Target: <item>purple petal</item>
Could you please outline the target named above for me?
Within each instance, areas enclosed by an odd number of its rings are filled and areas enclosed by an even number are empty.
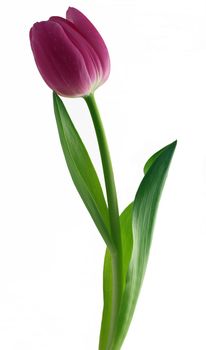
[[[102,68],[103,72],[103,82],[107,79],[110,71],[110,60],[108,51],[106,46],[101,36],[92,23],[78,10],[74,8],[70,7],[69,7],[68,11],[67,9],[66,17],[69,22],[73,23],[78,31],[90,44],[93,48],[97,54],[101,63]]]
[[[88,72],[93,86],[95,85],[97,81],[101,80],[103,75],[101,63],[96,53],[89,43],[87,41],[76,29],[74,25],[67,20],[63,18],[55,16],[54,16],[49,19],[49,20],[59,24],[62,27],[69,39],[79,51],[80,55],[82,55]]]
[[[34,25],[31,29],[30,34],[31,46],[37,66],[43,78],[49,87],[61,95],[66,96],[80,96],[88,94],[91,89],[91,81],[83,58],[79,51],[68,37],[63,29],[59,24],[52,21],[45,21],[34,24]]]

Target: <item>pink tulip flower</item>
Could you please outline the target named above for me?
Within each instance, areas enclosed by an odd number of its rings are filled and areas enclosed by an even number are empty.
[[[66,19],[59,17],[52,17],[47,21],[38,22],[34,24],[30,31],[30,38],[31,46],[36,63],[40,73],[47,84],[50,88],[60,95],[70,97],[86,96],[95,91],[95,89],[104,83],[108,78],[110,70],[110,60],[107,48],[101,36],[93,25],[81,12],[74,8],[70,7],[67,12]]]

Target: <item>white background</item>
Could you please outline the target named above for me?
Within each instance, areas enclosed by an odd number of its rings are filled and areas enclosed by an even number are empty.
[[[161,147],[178,138],[178,144],[159,209],[149,263],[142,291],[131,327],[123,347],[124,350],[166,350],[205,350],[206,294],[206,147],[206,0],[195,0],[75,1],[71,4],[83,11],[95,24],[107,43],[111,56],[112,68],[109,80],[96,94],[108,137],[114,166],[121,210],[132,200],[142,177],[142,168],[148,157]],[[51,92],[40,77],[33,60],[28,37],[29,28],[36,21],[47,19],[51,15],[65,15],[69,1],[19,1],[3,2],[1,10],[1,63],[0,67],[1,87],[0,154],[1,163],[0,178],[0,349],[5,350],[36,350],[97,349],[102,303],[102,271],[104,251],[104,244],[81,201],[69,176],[60,146],[52,106]],[[83,99],[66,100],[70,113],[90,151],[102,179],[99,158],[91,122]]]

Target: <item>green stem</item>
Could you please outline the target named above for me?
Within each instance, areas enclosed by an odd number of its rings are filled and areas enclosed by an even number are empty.
[[[109,337],[111,338],[115,325],[123,290],[123,283],[122,260],[122,246],[120,229],[120,225],[118,205],[116,190],[113,171],[112,166],[109,150],[103,126],[98,108],[93,94],[89,95],[84,98],[90,111],[96,134],[98,142],[101,158],[102,163],[105,182],[109,214],[111,229],[112,238],[114,242],[116,249],[111,251],[112,263],[113,282],[112,313],[110,327],[110,333]]]

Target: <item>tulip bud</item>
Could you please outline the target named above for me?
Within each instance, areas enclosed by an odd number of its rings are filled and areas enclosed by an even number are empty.
[[[30,31],[30,41],[35,60],[40,73],[48,86],[58,94],[63,96],[70,97],[87,96],[106,81],[109,75],[110,69],[110,62],[108,50],[101,36],[93,25],[81,12],[74,8],[69,8],[67,12],[66,19],[59,17],[52,17],[47,21],[38,22],[34,24]]]

